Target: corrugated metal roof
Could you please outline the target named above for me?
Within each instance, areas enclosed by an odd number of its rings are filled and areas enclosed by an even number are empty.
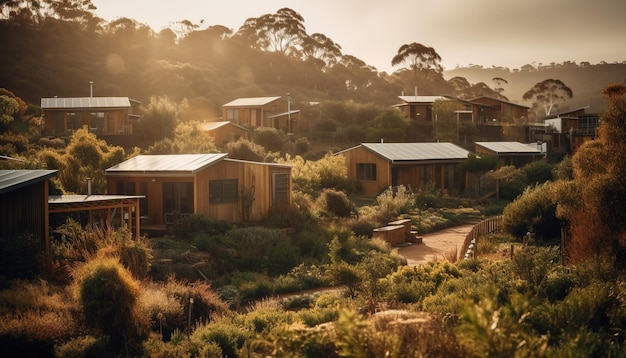
[[[199,129],[205,131],[210,131],[228,125],[232,125],[241,129],[248,131],[248,129],[242,126],[232,122],[228,121],[219,121],[217,122],[208,122],[202,123],[199,125]]]
[[[213,153],[211,154],[184,154],[162,155],[139,155],[116,165],[106,170],[106,175],[112,175],[132,172],[134,176],[143,173],[147,174],[161,172],[180,174],[191,174],[206,167],[218,162],[228,155],[224,153]]]
[[[398,96],[398,98],[405,102],[410,103],[432,103],[436,101],[437,100],[447,100],[450,98],[443,96]]]
[[[519,142],[511,141],[504,141],[502,142],[476,142],[475,144],[495,153],[500,154],[515,153],[541,154],[541,151],[528,145]]]
[[[138,199],[145,198],[145,196],[112,195],[76,195],[53,195],[49,196],[48,203],[51,204],[65,205],[68,204],[78,204],[93,203],[109,201],[117,201],[131,199]]]
[[[411,161],[434,160],[457,160],[466,159],[469,153],[468,151],[452,143],[440,142],[434,143],[363,143],[361,145],[387,159],[393,161]]]
[[[63,98],[41,98],[41,109],[55,109],[88,108],[126,108],[131,107],[129,97],[85,97]]]
[[[57,170],[0,170],[0,194],[2,194],[25,187],[29,185],[49,179],[57,173]]]
[[[256,97],[254,98],[240,98],[232,101],[223,105],[223,107],[234,107],[257,106],[263,106],[282,97]]]

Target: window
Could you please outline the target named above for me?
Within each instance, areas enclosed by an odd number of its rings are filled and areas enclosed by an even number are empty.
[[[226,179],[224,180],[209,180],[209,203],[232,203],[238,201],[238,179]]]
[[[376,172],[376,164],[372,163],[357,163],[357,180],[370,181],[376,181],[377,177]]]
[[[238,109],[227,109],[227,118],[229,121],[233,121],[238,122],[239,118],[239,113]]]
[[[91,120],[90,125],[90,131],[96,133],[101,132],[104,128],[104,112],[92,112],[90,116]]]
[[[276,172],[272,174],[272,204],[283,203],[289,203],[289,174]]]

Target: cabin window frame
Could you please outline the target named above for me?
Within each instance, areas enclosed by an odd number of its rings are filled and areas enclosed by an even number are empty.
[[[362,181],[377,181],[377,170],[376,163],[356,163],[356,176],[357,180]]]
[[[239,182],[238,178],[233,178],[231,179],[213,179],[208,181],[209,189],[209,203],[214,204],[222,204],[235,203],[239,201]]]

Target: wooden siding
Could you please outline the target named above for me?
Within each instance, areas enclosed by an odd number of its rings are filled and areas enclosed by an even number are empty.
[[[457,189],[461,190],[465,188],[467,184],[464,178],[459,176],[457,166],[462,161],[444,161],[432,160],[420,162],[394,164],[386,159],[363,147],[357,147],[341,153],[346,158],[347,172],[348,180],[358,182],[362,192],[367,195],[376,195],[388,187],[402,185],[418,188],[424,185],[433,184],[437,187],[443,189],[453,190]],[[371,181],[357,180],[357,164],[376,164],[376,181]]]
[[[21,235],[28,234],[34,235],[41,240],[42,248],[47,251],[49,249],[48,220],[48,181],[46,180],[25,187],[0,195],[0,240],[14,239]]]
[[[72,134],[75,130],[87,127],[92,132],[99,135],[129,135],[133,133],[133,128],[132,124],[129,120],[129,111],[126,107],[121,109],[82,109],[44,110],[44,129],[43,134],[53,136],[67,136]],[[104,113],[103,123],[98,124],[92,118],[91,113]],[[75,118],[71,119],[69,113],[75,113]]]
[[[510,103],[493,98],[485,97],[479,97],[470,101],[483,106],[476,108],[475,117],[481,123],[487,123],[491,122],[495,119],[500,122],[504,121],[507,122],[511,122],[515,119],[520,118],[528,118],[528,109],[527,107]]]
[[[271,174],[275,172],[280,172],[290,174],[290,168],[274,166],[259,163],[229,160],[223,160],[193,175],[177,177],[169,176],[156,176],[152,177],[140,176],[108,176],[108,192],[116,194],[127,194],[117,192],[117,182],[147,182],[147,225],[165,225],[163,201],[163,183],[193,183],[193,212],[202,214],[211,219],[232,222],[240,222],[246,220],[260,220],[267,214],[272,205]],[[211,203],[209,199],[209,180],[238,179],[238,201],[231,203]],[[254,200],[248,210],[244,213],[246,193],[253,195]],[[291,179],[288,187],[291,189]]]
[[[219,147],[224,147],[230,142],[236,141],[240,138],[248,139],[248,130],[231,124],[212,129],[207,132],[208,136],[212,138],[215,144]]]
[[[269,127],[288,132],[296,133],[300,133],[300,112],[294,111],[290,116],[287,114],[289,110],[289,102],[283,99],[279,98],[264,105],[235,107],[237,106],[223,106],[223,119],[250,129],[261,127]],[[288,123],[291,118],[291,125]],[[280,113],[285,115],[278,116]]]

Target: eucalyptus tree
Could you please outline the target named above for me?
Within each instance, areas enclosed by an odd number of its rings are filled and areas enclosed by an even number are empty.
[[[567,101],[573,97],[573,91],[559,79],[547,79],[546,80],[536,83],[533,87],[523,94],[523,99],[527,101],[532,101],[534,106],[540,108],[544,111],[545,116],[549,116],[553,110],[558,109],[559,103]]]
[[[415,43],[405,44],[400,47],[397,53],[393,58],[391,62],[392,66],[401,66],[399,73],[410,73],[413,80],[413,86],[418,87],[418,81],[426,82],[431,80],[437,75],[441,76],[443,69],[440,55],[436,52],[434,48],[426,46],[422,44],[414,42]]]
[[[256,18],[248,18],[237,32],[238,35],[248,40],[252,47],[262,51],[275,52],[287,55],[297,55],[301,53],[301,46],[304,40],[307,36],[304,24],[304,19],[300,14],[293,10],[288,8],[281,8],[274,14],[266,14]]]
[[[341,46],[326,36],[320,33],[316,33],[304,38],[302,45],[302,53],[305,59],[314,59],[322,61],[325,66],[332,66],[338,62],[342,55]]]

